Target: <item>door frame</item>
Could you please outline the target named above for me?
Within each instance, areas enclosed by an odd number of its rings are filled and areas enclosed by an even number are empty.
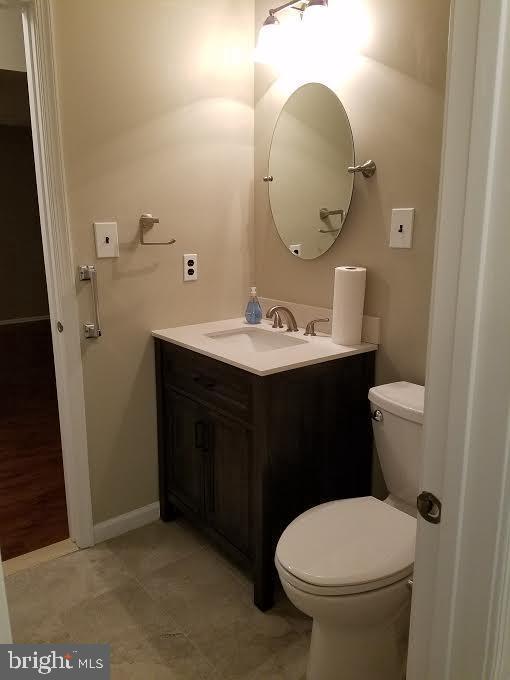
[[[510,0],[455,0],[452,9],[442,168],[429,342],[425,412],[422,489],[434,492],[443,502],[442,524],[432,525],[419,518],[407,680],[448,680],[452,678],[497,680],[509,677],[504,655],[510,652],[510,363],[507,356],[510,345],[510,271],[506,261],[510,248],[508,172],[506,155],[510,155],[510,93],[504,84],[510,82]]]
[[[48,296],[56,380],[68,518],[70,537],[80,548],[92,546],[94,542],[85,409],[85,403],[78,309],[76,293],[76,269],[73,256],[66,193],[59,115],[50,0],[7,0],[6,5],[19,8],[22,13],[37,188]],[[62,333],[56,328],[59,321],[63,327]]]

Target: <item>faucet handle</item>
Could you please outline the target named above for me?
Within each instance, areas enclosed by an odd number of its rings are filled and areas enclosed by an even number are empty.
[[[279,312],[277,307],[272,307],[267,311],[266,316],[267,319],[273,319],[272,328],[283,328],[283,323]]]
[[[278,311],[275,311],[274,314],[272,327],[282,329],[283,327],[283,323],[280,315]]]
[[[303,334],[306,336],[316,336],[315,328],[315,324],[318,323],[327,323],[331,320],[328,318],[321,318],[319,319],[315,319],[311,321],[307,324],[305,333]]]

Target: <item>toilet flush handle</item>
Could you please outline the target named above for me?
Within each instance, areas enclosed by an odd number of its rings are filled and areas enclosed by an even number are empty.
[[[372,414],[372,419],[377,422],[382,422],[384,419],[382,411],[378,409],[376,409]]]

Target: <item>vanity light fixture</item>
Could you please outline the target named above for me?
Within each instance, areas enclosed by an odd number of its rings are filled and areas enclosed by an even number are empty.
[[[272,58],[272,56],[278,48],[279,38],[278,34],[279,22],[276,16],[272,14],[273,10],[270,10],[270,13],[260,30],[255,53],[257,62],[261,63],[270,62]]]
[[[295,9],[300,12],[303,25],[306,30],[317,30],[325,19],[328,7],[328,0],[292,0],[272,9],[271,9],[259,32],[256,50],[256,61],[264,63],[271,61],[271,57],[280,46],[280,32],[281,26],[276,14],[286,9],[291,8]]]

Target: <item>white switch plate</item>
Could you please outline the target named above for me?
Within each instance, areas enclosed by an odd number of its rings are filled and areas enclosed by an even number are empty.
[[[183,277],[184,281],[196,281],[198,278],[198,254],[183,254]]]
[[[390,248],[412,248],[413,231],[415,208],[407,208],[405,209],[393,209],[392,214],[390,237]]]
[[[115,222],[95,222],[94,225],[95,240],[96,246],[96,253],[98,258],[115,258],[119,257],[119,247],[117,223]]]

